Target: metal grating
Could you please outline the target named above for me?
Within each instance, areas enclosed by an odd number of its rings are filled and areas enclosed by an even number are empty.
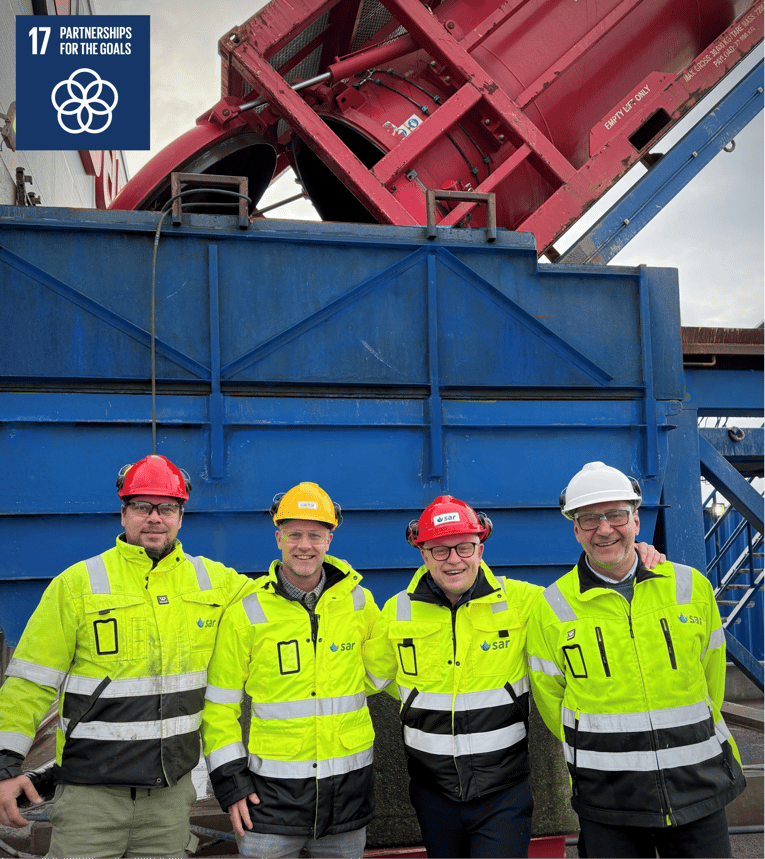
[[[364,0],[357,28],[351,47],[351,51],[356,51],[378,32],[383,27],[391,21],[393,16],[378,0]],[[404,27],[399,27],[389,38],[389,40],[403,35],[407,32]]]
[[[295,55],[315,39],[325,33],[328,27],[329,19],[329,14],[325,13],[312,24],[299,34],[282,49],[269,59],[270,65],[278,71],[283,66],[289,63]],[[283,76],[289,81],[296,77],[312,77],[316,75],[318,70],[318,51],[314,51],[309,57],[299,63],[297,67]],[[313,68],[309,68],[311,58],[313,58]]]
[[[294,68],[284,76],[286,81],[291,84],[298,80],[304,80],[315,76],[320,73],[319,64],[323,51],[323,45],[320,45]]]

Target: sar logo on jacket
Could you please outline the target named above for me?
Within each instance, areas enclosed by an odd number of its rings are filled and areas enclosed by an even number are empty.
[[[490,644],[485,641],[479,647],[485,652],[491,650],[507,649],[510,645],[509,641],[499,640],[500,641],[495,641]]]

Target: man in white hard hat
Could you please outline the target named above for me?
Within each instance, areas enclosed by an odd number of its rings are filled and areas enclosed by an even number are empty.
[[[202,731],[211,782],[222,808],[228,812],[236,833],[240,857],[297,857],[302,849],[312,856],[361,857],[366,842],[366,826],[372,818],[372,762],[374,731],[367,707],[362,645],[379,613],[370,592],[360,586],[361,576],[344,561],[327,554],[336,527],[342,522],[340,509],[318,485],[304,481],[275,499],[271,512],[282,557],[272,563],[267,574],[254,581],[241,602],[223,615],[210,665]],[[244,744],[239,718],[244,691],[253,699],[247,749]]]
[[[720,714],[725,680],[725,638],[710,582],[698,571],[678,563],[665,562],[648,571],[633,548],[640,525],[638,511],[642,498],[638,481],[601,462],[591,462],[572,478],[560,498],[561,513],[574,522],[574,535],[584,550],[576,567],[544,591],[532,610],[528,633],[528,654],[533,697],[549,729],[562,740],[572,787],[572,804],[580,819],[579,855],[590,857],[731,857],[724,807],[745,788],[737,747]]]

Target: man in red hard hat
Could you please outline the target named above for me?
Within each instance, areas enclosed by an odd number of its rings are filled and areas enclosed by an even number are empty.
[[[207,668],[222,611],[239,596],[248,579],[217,562],[185,554],[177,538],[191,486],[188,475],[163,456],[153,454],[120,470],[117,482],[123,530],[114,548],[72,566],[51,581],[23,633],[0,692],[0,823],[16,827],[28,824],[17,811],[16,798],[23,792],[31,802],[40,802],[39,795],[21,768],[40,722],[58,695],[59,717],[51,856],[182,856],[193,850],[197,839],[189,833],[189,812],[197,795],[190,775],[200,758],[199,730],[207,680]]]
[[[401,717],[410,778],[410,798],[416,810],[428,857],[527,857],[533,804],[528,782],[529,681],[526,664],[526,629],[530,611],[543,589],[537,585],[494,575],[483,559],[483,545],[493,531],[490,518],[448,494],[437,497],[407,529],[407,540],[420,551],[423,561],[406,590],[387,601],[365,647],[365,661],[373,683],[379,690],[395,680],[401,700]]]

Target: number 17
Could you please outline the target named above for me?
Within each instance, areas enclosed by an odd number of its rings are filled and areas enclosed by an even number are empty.
[[[38,29],[45,34],[44,36],[41,48],[39,52],[41,55],[45,53],[50,35],[51,29],[50,27],[34,27],[30,30],[28,35],[32,37],[32,54],[34,55],[38,54],[37,45],[37,35]]]

